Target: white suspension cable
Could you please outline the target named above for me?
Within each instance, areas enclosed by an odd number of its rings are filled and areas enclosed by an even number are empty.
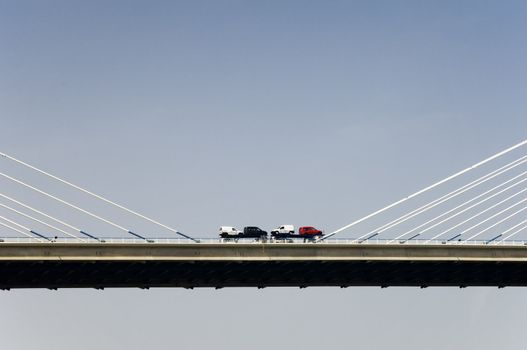
[[[35,191],[55,200],[68,206],[79,211],[99,220],[128,233],[131,233],[131,231],[122,226],[115,223],[90,212],[66,201],[37,188],[10,176],[0,172],[0,176],[2,176],[17,183]]]
[[[33,234],[33,236],[27,234],[25,235],[34,238],[34,235],[45,239],[49,241],[50,239],[44,236],[25,226],[18,223],[3,216],[0,216],[0,220],[1,219],[21,228],[24,230],[28,231],[31,234]]]
[[[527,162],[527,160],[523,160],[523,161],[508,168],[499,172],[495,173],[497,170],[480,178],[449,193],[419,208],[408,214],[404,215],[382,229],[378,231],[379,234],[406,221],[431,209],[441,204],[466,192],[473,188],[478,186],[515,167]],[[492,177],[488,175],[493,174]]]
[[[479,162],[446,178],[435,183],[402,199],[391,204],[374,212],[359,219],[345,226],[334,231],[327,235],[321,239],[326,239],[355,225],[381,213],[389,209],[406,201],[432,189],[455,178],[464,174],[474,169],[514,150],[526,144],[527,144],[527,139],[521,142]]]
[[[34,212],[52,220],[65,226],[76,231],[81,232],[81,229],[80,229],[61,220],[51,216],[47,214],[32,207],[4,194],[0,193],[0,197],[2,197],[17,204]]]
[[[513,232],[509,235],[503,238],[501,241],[504,241],[510,238],[520,232],[527,228],[527,225],[525,225],[525,226]],[[525,220],[503,232],[503,235],[518,227],[526,223],[527,223],[527,220]]]
[[[515,207],[519,205],[527,200],[527,198],[524,198],[524,199],[500,211],[470,227],[460,232],[459,232],[458,236],[460,236],[485,223],[489,221]],[[444,231],[433,238],[431,238],[431,240],[441,236],[445,233],[449,232],[456,227],[454,226]],[[473,219],[481,214],[482,213],[479,213],[467,219],[463,222],[455,226],[459,226]]]
[[[0,197],[2,197],[17,204],[34,212],[52,220],[65,226],[76,231],[85,236],[95,240],[102,241],[101,239],[83,231],[83,230],[61,220],[49,215],[30,206],[19,201],[4,194],[0,193]]]
[[[527,209],[527,206],[524,206],[523,208],[517,211],[502,219],[490,226],[475,234],[467,239],[468,240],[470,240],[480,235],[498,225],[522,212]]]
[[[505,202],[518,195],[522,193],[527,189],[523,189],[525,190],[520,191],[489,207],[483,210],[455,225],[445,230],[434,236],[427,241],[428,242],[437,238],[453,230],[474,219],[491,210]],[[497,216],[511,208],[519,204],[520,203],[516,203],[516,204],[512,206],[505,209],[480,223],[483,223]],[[477,227],[479,225],[476,225],[462,232],[458,235],[460,236],[464,233],[471,230],[473,227]]]
[[[428,203],[388,223],[376,228],[356,239],[360,240],[373,234],[377,235],[387,230],[424,212],[435,207],[436,206],[467,191],[488,181],[522,164],[527,162],[527,156],[524,156],[511,162],[467,184],[452,191],[447,194]]]
[[[21,230],[4,223],[0,221],[0,225],[12,230],[28,237],[32,239],[34,239],[40,242],[43,242],[43,240],[42,240]]]
[[[479,195],[455,207],[440,215],[435,217],[416,227],[394,238],[396,240],[401,238],[439,219],[474,201],[499,188],[522,176],[527,173],[527,171],[503,183],[490,189]],[[519,185],[527,180],[527,178],[522,180],[501,190],[454,214],[430,226],[423,230],[419,231],[419,235],[428,231],[447,221],[448,221],[473,208],[481,204],[510,189]]]
[[[451,216],[450,216],[443,220],[419,232],[423,233],[428,231],[447,221],[448,221],[469,210],[503,193],[514,187],[515,187],[526,181],[527,181],[527,178],[520,181],[501,190],[466,208]],[[477,199],[484,195],[489,193],[489,191],[493,190],[509,182],[508,180],[506,183],[503,183],[496,187],[478,196],[463,204],[464,205],[468,204],[475,199]],[[526,171],[520,175],[527,173]],[[453,208],[455,209],[460,208],[459,207]]]
[[[47,223],[43,221],[24,213],[16,209],[10,207],[4,204],[0,203],[0,206],[6,209],[16,213],[22,216],[39,223],[48,227],[54,230],[58,231],[83,242],[85,242],[86,241],[82,239],[57,227]]]
[[[21,228],[27,231],[31,231],[31,229],[25,226],[14,221],[9,219],[2,216],[0,216],[0,219],[2,219]]]
[[[87,190],[81,187],[38,168],[13,157],[4,153],[0,152],[0,156],[2,156],[10,160],[29,168],[42,174],[76,189],[94,197],[118,208],[150,222],[164,228],[181,236],[191,240],[196,241],[195,239],[182,233],[175,229],[159,222],[153,219],[119,204],[97,194]]]

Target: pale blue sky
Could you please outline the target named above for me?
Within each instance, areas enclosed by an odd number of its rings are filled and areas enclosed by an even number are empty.
[[[0,1],[0,118],[2,130],[1,149],[199,237],[213,237],[219,225],[260,225],[267,229],[286,222],[307,223],[331,230],[524,139],[527,126],[527,5],[521,1],[187,1]],[[523,289],[345,289],[258,290],[246,289],[214,290],[13,291],[0,294],[2,341],[8,348],[122,348],[131,349],[188,347],[242,349],[251,344],[253,349],[338,347],[428,349],[476,347],[480,349],[517,348],[521,340],[523,316],[527,310]],[[128,218],[86,200],[85,204],[125,222]],[[23,177],[27,174],[2,162],[2,167]],[[36,182],[59,192],[63,189],[37,178]],[[30,202],[38,198],[23,191],[20,196]],[[288,331],[275,332],[284,325],[292,325]],[[322,323],[327,333],[314,332]]]

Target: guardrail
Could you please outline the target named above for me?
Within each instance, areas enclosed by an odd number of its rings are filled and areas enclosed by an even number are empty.
[[[65,237],[60,237],[48,240],[38,238],[22,237],[0,237],[0,245],[3,243],[31,243],[54,244],[70,244],[74,243],[83,244],[219,244],[279,244],[289,244],[293,243],[300,244],[346,244],[369,245],[471,245],[494,246],[494,245],[505,246],[527,246],[527,240],[504,240],[500,241],[496,240],[492,241],[486,240],[429,240],[425,239],[405,240],[383,239],[362,240],[349,238],[337,239],[330,239],[316,242],[312,240],[294,239],[282,239],[278,240],[274,239],[263,240],[249,239],[237,239],[206,238],[198,239],[197,243],[181,238],[150,238],[146,240],[134,238],[119,238],[111,237],[107,238],[101,237],[100,241]]]

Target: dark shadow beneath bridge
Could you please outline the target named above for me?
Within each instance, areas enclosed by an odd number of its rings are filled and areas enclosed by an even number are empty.
[[[148,288],[153,287],[213,287],[217,288],[230,287],[291,287],[336,286],[342,287],[357,286],[416,286],[420,287],[437,286],[499,286],[527,286],[527,262],[463,261],[324,261],[201,261],[68,261],[45,260],[41,261],[0,261],[0,289],[23,288],[89,288],[126,287]]]

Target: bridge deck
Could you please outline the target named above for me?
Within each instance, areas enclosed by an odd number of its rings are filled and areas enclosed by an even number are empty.
[[[16,288],[123,287],[210,287],[333,286],[527,286],[527,246],[487,245],[360,244],[324,243],[239,243],[235,244],[215,243],[164,244],[148,243],[139,244],[111,243],[0,243],[0,289]]]

